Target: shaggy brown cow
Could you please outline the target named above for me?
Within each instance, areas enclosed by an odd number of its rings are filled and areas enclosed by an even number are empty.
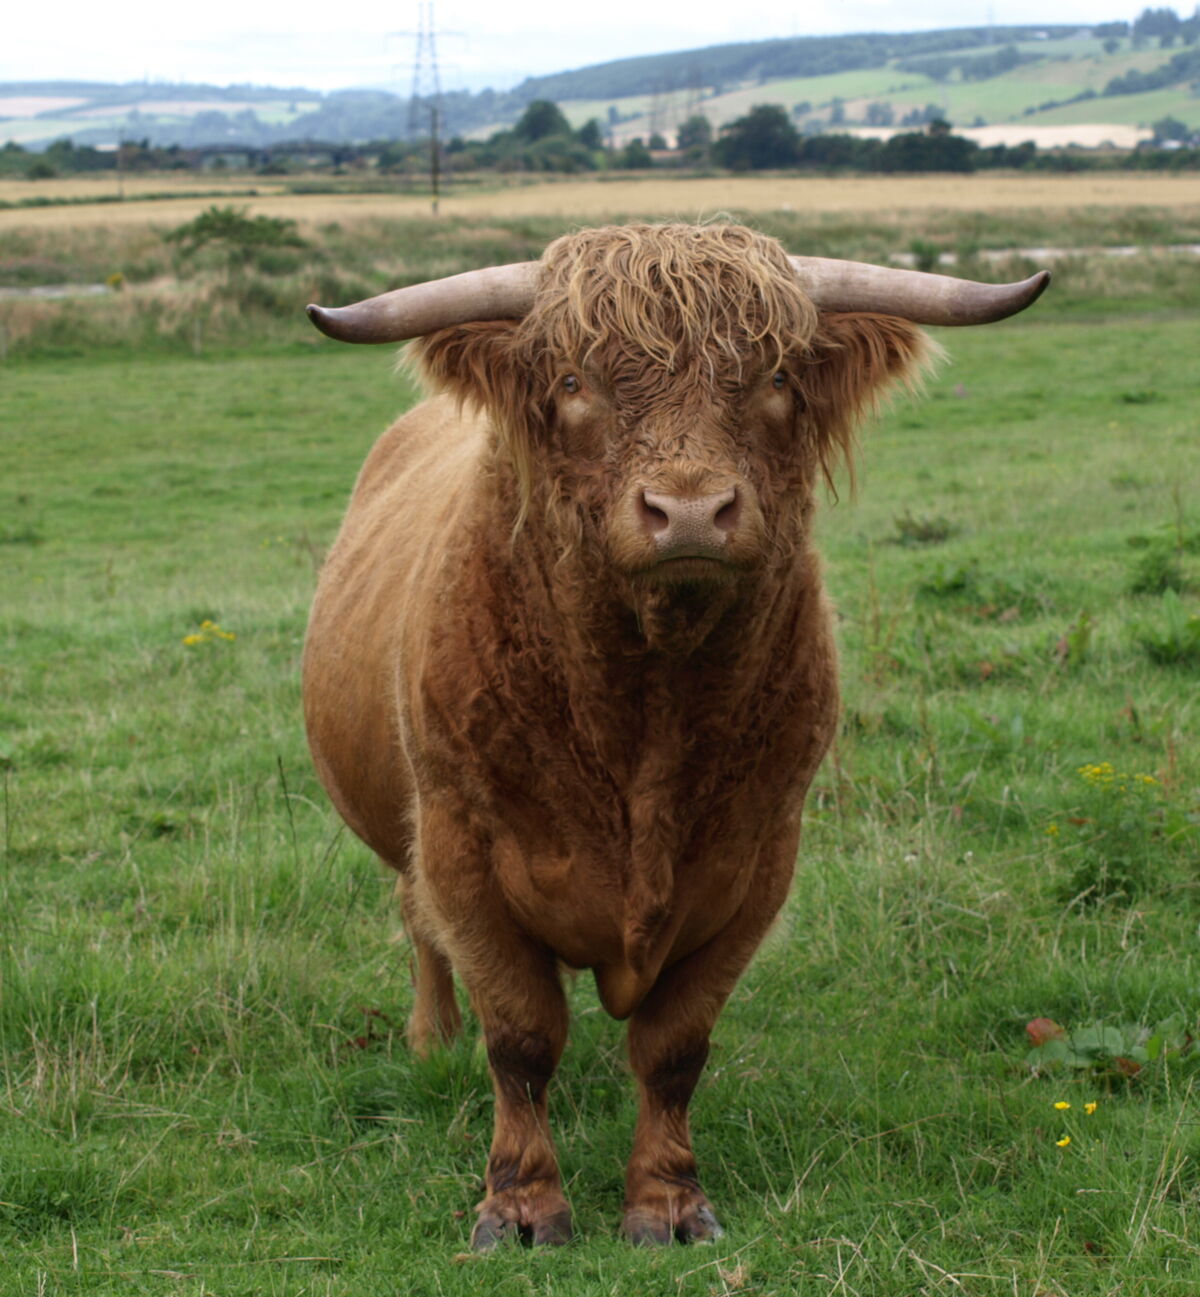
[[[829,611],[810,538],[816,487],[848,453],[856,421],[890,382],[915,382],[929,349],[915,323],[969,323],[1011,315],[1040,293],[1046,276],[999,288],[874,267],[788,258],[775,242],[738,226],[639,226],[587,231],[555,241],[541,260],[400,291],[341,311],[309,310],[322,329],[347,340],[380,342],[425,334],[414,351],[435,396],[400,419],[371,450],[320,581],[304,655],[306,722],[318,772],[348,825],[401,876],[404,912],[418,967],[409,1041],[421,1053],[461,1030],[451,971],[459,973],[483,1028],[495,1091],[495,1130],[472,1244],[485,1250],[511,1234],[542,1243],[565,1241],[571,1229],[546,1113],[546,1093],[569,1030],[562,968],[591,969],[607,1012],[628,1022],[629,1055],[641,1096],[628,1174],[623,1231],[635,1243],[715,1238],[721,1228],[698,1182],[686,1115],[716,1017],[786,898],[797,854],[802,802],[838,722],[837,674]]]

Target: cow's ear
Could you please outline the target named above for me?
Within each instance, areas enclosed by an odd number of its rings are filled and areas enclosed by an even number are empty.
[[[460,402],[467,402],[495,411],[511,410],[511,401],[520,391],[518,377],[521,368],[514,353],[518,322],[505,320],[462,324],[443,329],[416,340],[407,349],[405,361],[414,368],[429,389],[453,394]]]
[[[504,447],[515,471],[520,497],[515,526],[519,527],[529,510],[537,468],[534,448],[544,429],[544,413],[539,400],[545,388],[520,346],[519,321],[474,322],[441,330],[415,341],[408,350],[406,361],[414,366],[429,388],[453,395],[460,403],[486,411],[499,447]]]
[[[822,468],[829,480],[841,461],[852,470],[855,433],[863,419],[878,408],[881,401],[896,385],[914,391],[942,351],[918,326],[896,317],[863,313],[843,314],[821,314],[817,330],[811,341],[801,384],[806,406],[805,418],[818,444]]]

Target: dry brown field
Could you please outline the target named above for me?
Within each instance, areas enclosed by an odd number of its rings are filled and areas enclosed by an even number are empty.
[[[983,210],[1152,207],[1200,207],[1200,176],[1123,173],[1071,175],[984,174],[964,176],[840,177],[598,178],[518,183],[489,189],[451,190],[442,199],[442,213],[483,219],[546,215],[593,221],[628,215],[701,219],[729,210],[864,213],[934,210]],[[422,216],[429,213],[428,199],[409,195],[363,194],[287,194],[279,184],[248,177],[169,176],[128,179],[124,203],[0,210],[0,228],[28,225],[56,227],[136,223],[169,226],[191,219],[215,201],[212,197],[138,201],[136,194],[169,190],[259,189],[261,197],[233,199],[258,214],[292,218],[304,226],[363,218]],[[104,179],[0,183],[0,199],[18,199],[32,190],[38,195],[86,198],[89,194],[112,195],[115,182],[111,176]]]
[[[234,173],[212,172],[171,171],[133,174],[126,173],[120,183],[128,200],[147,195],[253,189],[265,194],[286,193],[286,184],[278,178]],[[64,200],[111,199],[118,191],[118,176],[113,170],[101,173],[37,180],[18,178],[0,178],[0,200],[10,202],[32,199]]]

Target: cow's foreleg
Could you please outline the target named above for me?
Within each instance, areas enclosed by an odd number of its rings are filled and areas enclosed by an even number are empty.
[[[749,897],[725,929],[699,949],[666,970],[630,1018],[629,1037],[630,1062],[639,1083],[639,1114],[627,1174],[623,1232],[632,1243],[651,1244],[712,1240],[723,1233],[717,1217],[699,1183],[688,1120],[688,1106],[709,1052],[709,1034],[722,1008],[785,899],[795,854],[795,834],[779,854],[777,866],[760,874]]]
[[[472,836],[466,815],[454,808],[422,808],[420,841],[421,857],[430,864],[418,888],[420,906],[435,916],[440,940],[464,984],[482,1026],[495,1094],[494,1134],[486,1170],[486,1196],[479,1206],[471,1246],[483,1252],[512,1237],[540,1245],[567,1242],[571,1233],[570,1210],[564,1198],[547,1113],[547,1089],[567,1041],[568,1011],[555,957],[547,948],[530,940],[514,923],[492,869],[487,845]]]

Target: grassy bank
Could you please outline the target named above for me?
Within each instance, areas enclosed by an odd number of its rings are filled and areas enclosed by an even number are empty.
[[[293,228],[299,242],[238,249],[216,242],[189,256],[170,235],[181,226],[138,223],[0,225],[0,289],[26,290],[38,285],[109,284],[110,293],[86,298],[0,297],[0,356],[13,363],[28,357],[83,359],[103,351],[198,355],[235,347],[316,344],[301,314],[306,302],[344,303],[400,286],[481,266],[537,258],[548,241],[579,224],[578,216],[558,214],[382,217],[362,214],[349,198],[328,197],[322,218]],[[1097,316],[1124,310],[1190,309],[1200,293],[1200,257],[1166,249],[1200,243],[1200,189],[1192,202],[1125,204],[1085,203],[1088,182],[1080,180],[1079,206],[1042,205],[1044,181],[1024,181],[1027,207],[903,207],[920,187],[901,179],[890,192],[879,182],[864,182],[860,208],[847,210],[788,205],[731,212],[781,239],[792,251],[886,263],[900,254],[934,260],[941,254],[955,258],[954,273],[992,281],[1024,277],[1041,264],[1035,249],[1054,248],[1055,290],[1039,307],[1040,316]],[[684,196],[688,182],[676,182],[674,208],[652,201],[657,187],[616,184],[586,186],[596,219],[660,219],[666,215],[695,217]],[[544,196],[571,185],[519,187],[492,197]],[[1103,251],[1114,247],[1135,250],[1117,258]],[[747,191],[733,189],[725,198],[747,197]],[[1178,181],[1181,196],[1193,192]]]

